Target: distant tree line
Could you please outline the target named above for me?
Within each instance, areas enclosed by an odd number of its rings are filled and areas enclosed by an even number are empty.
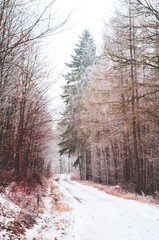
[[[33,173],[49,171],[50,163],[46,162],[43,152],[47,147],[50,140],[53,136],[52,130],[51,117],[47,109],[47,103],[45,95],[48,87],[44,81],[47,77],[45,73],[44,64],[39,56],[40,39],[53,33],[62,27],[65,21],[55,25],[52,19],[50,9],[56,1],[51,1],[47,6],[43,1],[44,8],[39,8],[39,1],[17,0],[1,0],[0,3],[0,184],[6,184],[10,181],[30,178]]]
[[[135,191],[140,194],[143,192],[149,194],[159,191],[159,6],[157,0],[123,0],[121,3],[121,9],[117,10],[115,15],[111,20],[110,25],[105,25],[103,40],[103,50],[101,56],[96,57],[93,50],[93,61],[89,61],[92,57],[93,41],[86,40],[85,47],[85,51],[81,48],[81,44],[75,49],[76,55],[72,57],[72,63],[69,65],[70,71],[65,77],[67,85],[64,88],[64,96],[66,107],[61,124],[61,129],[65,129],[62,134],[61,149],[61,154],[66,153],[76,155],[77,159],[74,164],[79,166],[81,179],[91,179],[97,182],[110,185],[120,184],[124,187],[129,190]],[[88,53],[87,65],[80,61],[85,55],[86,50]],[[83,69],[83,73],[74,79],[77,68]]]

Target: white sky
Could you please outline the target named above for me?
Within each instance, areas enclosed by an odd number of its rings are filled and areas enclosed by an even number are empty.
[[[58,58],[62,65],[70,60],[70,56],[74,51],[75,44],[79,42],[79,37],[83,30],[87,28],[91,32],[97,46],[99,46],[102,42],[102,34],[103,24],[104,18],[107,22],[109,18],[113,13],[113,5],[114,0],[56,0],[56,4],[59,11],[59,15],[62,21],[69,12],[73,11],[72,15],[67,23],[64,27],[65,31],[53,37],[51,41],[48,46],[49,52],[49,57],[53,58],[56,54],[56,62]]]
[[[73,12],[69,20],[64,28],[66,30],[59,34],[54,36],[49,39],[49,43],[46,49],[47,53],[47,57],[52,66],[56,68],[55,73],[65,73],[66,69],[65,63],[69,63],[71,59],[71,54],[75,54],[74,53],[75,44],[79,42],[79,37],[84,29],[88,29],[91,33],[95,41],[96,46],[97,46],[99,50],[102,43],[102,32],[103,28],[104,20],[108,21],[113,14],[114,8],[114,3],[118,0],[56,0],[56,4],[58,11],[57,15],[61,18],[61,22],[67,16],[69,12]],[[55,96],[59,94],[59,89],[58,85],[63,85],[64,81],[61,79],[56,87],[52,92]]]

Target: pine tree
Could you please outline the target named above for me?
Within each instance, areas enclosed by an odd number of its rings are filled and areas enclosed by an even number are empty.
[[[89,31],[88,30],[84,30],[81,37],[80,38],[79,44],[76,44],[76,48],[73,50],[75,51],[75,55],[71,55],[72,59],[71,63],[65,65],[71,70],[65,75],[66,84],[64,87],[64,92],[63,96],[62,96],[66,103],[67,105],[72,99],[73,98],[78,96],[81,92],[83,87],[87,84],[90,67],[94,64],[95,60],[96,48],[94,44],[94,41]]]
[[[92,67],[95,63],[96,57],[96,49],[93,38],[88,30],[84,30],[79,40],[79,44],[76,44],[76,48],[74,49],[75,53],[72,57],[71,63],[65,65],[69,68],[69,71],[64,77],[66,81],[66,85],[63,88],[64,92],[62,96],[66,106],[66,108],[63,114],[63,120],[58,124],[62,127],[63,131],[61,135],[62,140],[59,144],[60,148],[60,154],[68,154],[69,157],[75,154],[77,155],[77,159],[74,164],[80,164],[80,162],[83,158],[83,150],[85,142],[85,137],[83,136],[80,138],[77,134],[77,130],[79,126],[78,116],[80,113],[81,107],[80,102],[81,96],[82,98],[82,93],[87,85],[88,81],[88,77]]]

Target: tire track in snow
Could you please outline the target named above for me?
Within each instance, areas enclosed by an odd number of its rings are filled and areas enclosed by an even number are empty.
[[[82,240],[107,240],[105,239],[112,240],[159,240],[159,225],[157,219],[159,219],[159,208],[152,206],[144,204],[131,200],[122,199],[114,196],[109,195],[92,187],[82,185],[79,183],[68,180],[66,176],[61,178],[59,182],[59,186],[65,198],[72,207],[73,207],[72,216],[74,219],[74,223],[73,228],[70,233],[70,238],[67,238],[67,240],[73,240],[71,239]],[[76,199],[80,199],[80,202]]]

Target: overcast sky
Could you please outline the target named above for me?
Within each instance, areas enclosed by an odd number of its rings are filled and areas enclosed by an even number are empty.
[[[103,24],[104,18],[107,22],[110,16],[111,17],[113,13],[114,0],[56,0],[56,5],[59,10],[59,15],[61,20],[65,18],[69,12],[72,12],[70,19],[64,27],[65,31],[53,37],[48,46],[49,52],[49,57],[53,59],[56,54],[56,60],[58,58],[62,66],[65,62],[70,60],[70,56],[74,51],[75,43],[78,43],[79,39],[79,35],[81,35],[82,31],[87,28],[92,34],[96,44],[98,47],[102,42],[102,34]]]
[[[64,28],[64,31],[56,35],[49,39],[49,43],[46,48],[47,56],[53,67],[57,67],[55,73],[63,73],[67,70],[65,64],[70,62],[71,58],[70,56],[74,53],[75,44],[79,42],[79,37],[84,29],[88,29],[92,34],[95,41],[96,46],[100,48],[101,43],[102,45],[102,36],[103,26],[104,20],[109,22],[109,18],[113,15],[114,8],[114,4],[116,0],[56,0],[56,6],[59,11],[57,15],[63,20],[70,12],[72,12],[71,16]],[[56,89],[57,90],[53,89],[54,93],[52,94],[58,95],[59,91],[56,84]],[[62,77],[57,85],[63,85]]]

